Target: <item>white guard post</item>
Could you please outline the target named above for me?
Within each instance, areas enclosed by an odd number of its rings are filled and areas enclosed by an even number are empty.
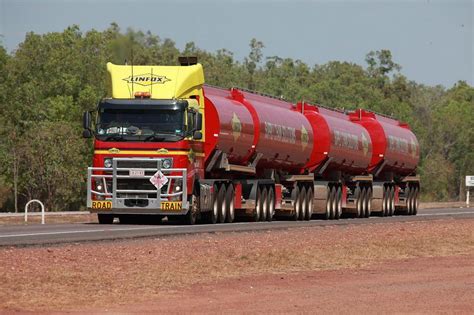
[[[36,202],[40,204],[41,208],[41,224],[45,224],[45,217],[44,206],[42,202],[40,200],[34,199],[35,200],[30,200],[25,206],[25,222],[27,222],[27,211],[28,207],[31,203]]]
[[[466,176],[466,206],[469,207],[470,197],[470,187],[473,187],[474,185],[474,176]]]

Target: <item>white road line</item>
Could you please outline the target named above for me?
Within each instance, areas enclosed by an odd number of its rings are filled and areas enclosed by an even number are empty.
[[[103,232],[126,231],[154,230],[160,230],[182,228],[186,228],[186,226],[160,226],[152,227],[147,227],[121,228],[85,230],[66,231],[50,232],[24,233],[20,234],[14,234],[0,235],[0,238],[17,237],[35,236],[48,235],[75,234],[86,233]],[[463,212],[450,212],[430,214],[419,214],[416,216],[431,216],[454,215],[473,214],[474,211],[465,211]],[[240,222],[238,223],[227,224],[227,226],[232,225],[236,225],[249,224],[245,222]],[[204,229],[209,226],[202,226],[203,230]],[[199,229],[199,225],[195,227]]]
[[[433,216],[450,215],[456,215],[469,214],[473,214],[474,212],[474,211],[465,211],[463,212],[447,212],[443,213],[425,214],[417,214],[417,216]]]

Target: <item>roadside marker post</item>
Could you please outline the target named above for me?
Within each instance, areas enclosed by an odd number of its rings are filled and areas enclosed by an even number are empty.
[[[45,216],[44,207],[43,203],[39,200],[35,199],[31,200],[25,205],[25,223],[27,223],[27,215],[28,207],[31,203],[35,202],[40,204],[41,208],[41,224],[45,224]]]
[[[474,176],[466,176],[466,183],[465,181],[466,187],[466,206],[469,207],[470,199],[470,187],[474,187]]]

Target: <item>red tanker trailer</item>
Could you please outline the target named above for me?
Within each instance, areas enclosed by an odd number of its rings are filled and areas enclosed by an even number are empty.
[[[302,102],[295,104],[270,96],[235,88],[223,89],[204,85],[203,68],[192,58],[182,58],[179,67],[151,66],[120,66],[108,64],[111,86],[111,97],[99,101],[94,131],[91,125],[91,113],[84,113],[84,137],[95,137],[93,167],[88,168],[88,209],[99,214],[99,223],[111,223],[115,216],[125,223],[134,215],[181,217],[191,225],[198,219],[212,223],[233,222],[236,216],[250,216],[254,221],[271,220],[276,216],[308,221],[317,214],[326,219],[339,219],[343,213],[359,217],[369,217],[374,210],[384,215],[392,215],[396,209],[401,213],[416,214],[419,182],[415,172],[419,157],[419,150],[416,138],[407,126],[392,119],[361,110],[348,114],[344,112]]]

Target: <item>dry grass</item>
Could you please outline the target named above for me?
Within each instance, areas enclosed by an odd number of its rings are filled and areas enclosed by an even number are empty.
[[[415,257],[465,255],[474,253],[474,220],[455,220],[338,226],[331,226],[316,228],[300,228],[283,231],[213,234],[158,239],[67,245],[45,248],[0,248],[0,309],[21,310],[64,310],[88,307],[104,307],[117,304],[152,300],[176,288],[196,283],[212,282],[224,278],[273,273],[287,273],[344,268],[357,268],[390,259],[403,259]]]

